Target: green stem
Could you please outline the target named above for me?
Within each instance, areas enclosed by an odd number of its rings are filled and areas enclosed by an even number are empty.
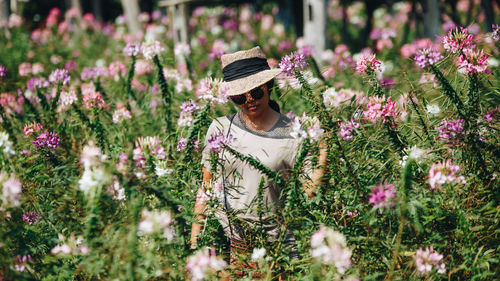
[[[133,98],[134,100],[138,100],[137,99],[135,92],[132,90],[131,85],[135,70],[136,56],[132,56],[131,61],[130,67],[127,74],[126,89],[127,94]]]
[[[156,65],[157,69],[157,79],[160,86],[160,89],[162,93],[162,97],[164,104],[166,115],[167,132],[172,128],[171,123],[171,95],[169,90],[168,89],[168,85],[165,79],[164,73],[163,71],[163,67],[157,55],[156,54],[153,58],[154,64]]]

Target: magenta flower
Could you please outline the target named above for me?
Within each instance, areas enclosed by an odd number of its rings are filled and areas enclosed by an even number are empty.
[[[434,269],[440,274],[446,273],[445,264],[441,262],[444,256],[438,253],[439,252],[434,251],[433,246],[423,249],[421,248],[417,250],[415,256],[414,255],[415,263],[418,272],[423,275],[426,275]]]
[[[438,51],[434,51],[430,48],[426,48],[426,49],[419,50],[417,55],[414,57],[415,62],[420,68],[425,69],[425,67],[436,64],[438,62],[443,59],[443,57]]]
[[[303,70],[308,64],[305,58],[305,57],[304,53],[300,52],[294,52],[289,55],[285,56],[284,56],[279,64],[279,68],[287,75],[291,76],[294,75],[294,72]]]
[[[381,63],[377,60],[375,58],[375,54],[364,54],[357,60],[356,65],[356,70],[359,74],[375,72],[376,71],[381,71],[380,67]]]
[[[123,50],[124,55],[131,57],[132,56],[137,56],[140,51],[140,45],[136,43],[127,43],[126,47]]]
[[[379,184],[372,188],[372,192],[369,199],[369,203],[373,205],[378,208],[391,207],[395,205],[396,195],[396,189],[394,184],[380,183]]]
[[[70,81],[70,77],[67,70],[65,69],[56,69],[50,74],[49,78],[49,82],[53,83],[53,84],[57,83],[61,83],[64,85],[68,84]]]
[[[4,77],[6,76],[6,72],[7,70],[4,66],[0,65],[0,77]]]
[[[477,48],[473,49],[472,48],[468,49],[464,49],[462,54],[459,56],[457,64],[459,68],[463,69],[467,73],[478,73],[487,72],[487,65],[488,67],[487,59],[489,56],[485,54],[482,49]]]
[[[465,49],[471,48],[474,46],[473,39],[474,41],[473,35],[469,34],[467,28],[460,27],[460,32],[458,28],[454,30],[449,31],[448,35],[443,39],[443,48],[453,53],[457,53]]]
[[[340,123],[340,127],[339,136],[343,138],[344,140],[348,140],[353,138],[353,132],[355,128],[359,128],[360,124],[354,121],[354,119],[349,120],[351,121],[346,122],[342,122]]]
[[[82,105],[86,108],[91,109],[95,107],[100,109],[103,108],[107,108],[108,105],[106,103],[103,99],[101,94],[99,93],[101,92],[96,92],[94,87],[90,87],[86,88],[82,87],[83,99]]]
[[[55,150],[59,144],[60,140],[59,135],[55,132],[51,132],[45,131],[36,138],[37,139],[32,142],[38,149],[48,148],[47,149]]]
[[[465,134],[463,126],[465,120],[461,119],[459,120],[445,120],[441,121],[440,125],[438,128],[438,133],[440,138],[445,139],[451,144],[454,145],[458,143],[464,136]]]
[[[49,81],[42,77],[39,78],[35,77],[34,77],[32,78],[26,82],[26,85],[27,89],[33,92],[35,92],[37,88],[38,89],[44,88],[48,88],[50,85]]]
[[[32,260],[32,258],[29,254],[24,256],[17,255],[17,260],[14,265],[14,268],[19,272],[23,272],[26,270],[26,266],[25,265],[27,262]]]
[[[208,146],[211,151],[215,152],[219,152],[223,147],[236,140],[233,136],[229,133],[226,138],[225,134],[217,135],[212,135],[208,141]]]
[[[25,212],[22,217],[23,221],[24,221],[30,225],[34,224],[38,221],[40,217],[38,213],[34,211],[29,211],[31,212]]]
[[[215,58],[219,59],[221,56],[225,54],[228,48],[227,44],[223,41],[225,40],[218,39],[216,40],[215,40],[212,46],[211,53],[210,51],[209,58],[210,60],[214,60]]]
[[[372,122],[374,123],[381,119],[385,122],[387,117],[394,117],[398,115],[398,112],[396,108],[396,102],[391,100],[391,96],[386,99],[385,95],[381,97],[370,97],[369,100],[366,111],[364,111],[363,115]]]
[[[177,145],[177,147],[176,147],[178,152],[183,151],[181,150],[185,150],[184,149],[187,144],[187,139],[183,137],[181,137]]]
[[[465,177],[457,175],[460,170],[460,166],[453,164],[449,158],[447,161],[443,161],[432,165],[429,172],[429,184],[432,189],[440,189],[443,184],[452,183],[461,183],[466,184]]]

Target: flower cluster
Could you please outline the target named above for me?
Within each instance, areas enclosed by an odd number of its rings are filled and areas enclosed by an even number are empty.
[[[164,51],[164,49],[161,45],[160,42],[155,40],[156,41],[148,41],[143,43],[140,48],[144,57],[147,59],[151,60],[155,56],[161,55],[159,54]]]
[[[24,272],[26,269],[26,265],[25,265],[27,262],[32,260],[32,258],[29,254],[21,257],[19,254],[17,257],[17,259],[14,265],[15,270],[19,272]]]
[[[157,233],[161,233],[163,237],[168,240],[172,240],[175,235],[175,231],[172,226],[173,220],[171,213],[167,211],[149,211],[143,208],[142,213],[142,217],[139,223],[138,228],[138,235],[141,236],[147,234]]]
[[[81,178],[78,183],[80,189],[86,196],[93,197],[93,196],[97,189],[105,185],[109,182],[110,178],[109,174],[104,167],[103,162],[106,158],[106,156],[102,154],[100,148],[97,147],[93,141],[89,141],[89,142],[83,149],[81,155],[80,162],[84,167],[84,171]]]
[[[119,123],[126,119],[131,119],[132,117],[130,111],[121,103],[117,103],[115,112],[113,113],[112,118],[114,124]]]
[[[493,25],[492,26],[492,33],[491,37],[494,41],[498,41],[500,38],[500,25],[495,24]]]
[[[440,274],[446,273],[445,264],[441,262],[444,256],[438,253],[439,252],[434,251],[433,246],[431,246],[424,249],[421,248],[417,250],[415,256],[414,255],[415,263],[418,272],[423,275],[426,275],[434,269]]]
[[[177,151],[180,152],[184,150],[187,144],[187,138],[181,137],[176,147]],[[200,148],[198,140],[194,140],[193,139],[192,144],[195,149],[199,149]]]
[[[321,124],[319,120],[316,116],[312,117],[306,116],[304,112],[303,117],[295,117],[292,123],[292,131],[290,134],[293,138],[297,138],[301,139],[305,138],[309,138],[313,140],[319,140],[322,136],[324,134],[324,130],[321,128]]]
[[[23,221],[24,221],[30,225],[35,224],[40,219],[40,215],[36,212],[35,211],[31,211],[29,212],[25,212],[22,217]]]
[[[189,101],[183,102],[180,107],[181,111],[177,124],[182,127],[187,126],[191,126],[193,121],[193,113],[197,110],[199,110],[199,107],[196,102],[195,102],[191,100]]]
[[[0,66],[0,77],[4,77],[6,76],[7,68],[1,65]]]
[[[471,49],[473,48],[463,49],[463,54],[460,55],[457,63],[459,68],[465,71],[465,73],[479,73],[486,72],[489,70],[487,69],[488,65],[487,60],[489,56],[485,54],[482,49],[477,48]]]
[[[212,60],[213,60],[217,58],[219,59],[221,56],[225,54],[228,48],[228,45],[222,39],[218,39],[213,42],[213,43],[211,51],[209,55],[209,59]]]
[[[192,281],[203,280],[205,279],[206,275],[213,271],[217,271],[221,270],[226,266],[226,262],[222,259],[216,257],[215,253],[215,249],[210,249],[199,250],[195,255],[188,257],[186,267],[189,272],[190,272]]]
[[[56,246],[51,250],[51,254],[55,255],[60,254],[67,254],[65,255],[71,254],[75,255],[80,254],[84,255],[88,254],[89,250],[88,246],[84,244],[82,244],[83,239],[80,237],[77,239],[75,239],[74,235],[71,235],[69,239],[65,242],[62,244]],[[60,233],[59,236],[59,240],[62,241],[67,240]]]
[[[223,84],[222,80],[218,79],[206,78],[200,81],[196,91],[197,98],[209,101],[209,102],[222,104],[227,102],[228,98],[227,96],[228,90],[227,86]]]
[[[427,49],[423,49],[418,51],[418,54],[414,57],[415,62],[420,68],[425,69],[425,67],[436,64],[438,62],[444,58],[438,51],[435,51],[429,48]]]
[[[191,49],[188,43],[180,42],[176,44],[174,48],[174,55],[177,57],[182,57],[187,56],[191,53]]]
[[[0,149],[3,148],[2,150],[5,156],[8,157],[15,154],[15,152],[13,148],[13,144],[12,141],[9,140],[9,136],[8,133],[0,131]]]
[[[0,96],[0,107],[3,107],[4,112],[3,113],[4,117],[10,117],[16,114],[21,114],[23,113],[23,109],[24,99],[22,96],[17,96],[17,97],[9,93],[1,93]],[[0,121],[2,120],[2,116],[0,114]]]
[[[464,127],[463,128],[464,123],[464,119],[459,119],[461,120],[442,120],[438,128],[438,133],[440,138],[445,139],[447,140],[449,144],[455,145],[461,140],[462,140],[465,134]]]
[[[385,123],[387,117],[394,117],[398,115],[398,112],[396,108],[396,102],[391,100],[391,97],[386,98],[385,95],[381,97],[373,97],[375,96],[370,97],[368,102],[367,109],[363,114],[367,119],[374,123],[382,119]]]
[[[60,112],[68,109],[72,104],[78,100],[78,98],[75,90],[70,90],[68,91],[61,91],[60,97],[59,100],[59,105],[57,109],[58,112]]]
[[[372,188],[372,193],[371,193],[369,198],[369,202],[377,208],[391,207],[395,205],[396,195],[396,188],[394,184],[380,183],[379,184]]]
[[[49,81],[42,77],[38,78],[36,77],[34,77],[32,78],[26,82],[26,88],[31,91],[33,92],[37,90],[36,89],[48,88],[50,85]]]
[[[48,148],[46,149],[56,150],[57,146],[59,145],[60,139],[57,133],[55,132],[50,132],[46,131],[42,133],[32,142],[38,149]]]
[[[460,27],[460,31],[458,27],[454,30],[450,30],[447,36],[443,38],[443,48],[453,53],[458,53],[463,50],[470,48],[474,46],[473,39],[474,41],[473,35],[469,34],[467,28]]]
[[[294,72],[303,70],[308,64],[305,58],[305,57],[304,53],[300,52],[294,52],[289,55],[285,56],[284,56],[279,64],[279,68],[283,71],[283,73],[289,76],[293,76]]]
[[[331,229],[321,225],[319,230],[312,235],[311,240],[311,256],[324,264],[330,264],[335,266],[339,274],[344,274],[349,266],[351,265],[351,258],[352,252],[347,246],[345,237],[340,233]]]
[[[466,184],[465,177],[457,175],[460,170],[460,166],[453,164],[449,158],[449,160],[436,163],[432,165],[429,171],[429,184],[432,189],[440,189],[443,184],[452,183],[461,183]]]
[[[57,83],[61,83],[64,85],[69,84],[70,80],[70,77],[67,70],[65,69],[56,69],[50,74],[49,78],[49,82],[54,84]]]
[[[353,138],[353,136],[352,134],[355,128],[359,128],[360,124],[351,119],[350,121],[346,122],[342,122],[340,123],[340,127],[339,136],[343,138],[344,140],[348,140]]]
[[[376,72],[381,70],[380,65],[381,67],[381,62],[377,60],[376,61],[375,54],[364,54],[357,60],[356,65],[356,70],[359,74]]]
[[[342,89],[338,91],[335,90],[335,88],[329,88],[323,92],[323,102],[327,108],[335,107],[335,108],[340,106],[343,103],[350,101],[355,94],[355,92],[349,89]]]
[[[81,79],[84,81],[91,80],[95,80],[99,77],[106,76],[107,74],[107,69],[103,67],[84,67],[81,73]]]
[[[140,45],[136,43],[127,43],[127,44],[123,50],[124,55],[131,57],[132,56],[137,56],[141,50]]]
[[[88,85],[82,86],[83,101],[82,104],[85,108],[89,109],[96,108],[102,109],[103,108],[107,108],[108,106],[104,100],[100,92],[96,92],[95,89],[95,85],[92,84]]]
[[[209,149],[213,152],[218,152],[225,146],[236,140],[237,139],[233,137],[233,135],[229,133],[225,136],[226,135],[222,132],[221,134],[214,134],[207,140]]]
[[[20,206],[21,197],[22,191],[22,185],[19,179],[13,174],[8,175],[5,171],[0,171],[0,183],[2,187],[2,192],[0,197],[1,201],[0,210],[2,210],[11,207],[16,207]]]

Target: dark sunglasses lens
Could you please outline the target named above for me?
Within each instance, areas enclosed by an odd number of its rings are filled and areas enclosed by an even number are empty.
[[[231,99],[235,104],[240,105],[245,103],[246,101],[246,97],[243,93],[243,95],[230,96]]]
[[[263,97],[264,95],[264,91],[260,88],[255,88],[257,89],[253,89],[250,94],[251,94],[252,98],[257,100]]]

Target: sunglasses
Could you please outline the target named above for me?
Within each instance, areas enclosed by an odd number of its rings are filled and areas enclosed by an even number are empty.
[[[245,103],[247,99],[246,94],[240,94],[242,95],[230,96],[230,99],[237,105],[241,105]],[[261,99],[264,95],[264,91],[259,87],[251,90],[250,93],[251,97],[255,100],[257,100]]]

